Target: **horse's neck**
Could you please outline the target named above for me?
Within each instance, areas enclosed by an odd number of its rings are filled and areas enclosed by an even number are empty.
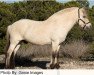
[[[61,27],[61,30],[66,30],[64,31],[69,32],[73,26],[74,26],[78,19],[78,15],[73,13],[77,13],[78,12],[74,12],[71,14],[72,13],[68,14],[62,14],[61,16],[57,17],[56,21],[55,19],[53,19],[55,23],[54,27],[56,24],[59,28]],[[59,26],[60,26],[60,27],[59,27]]]
[[[66,20],[61,20],[62,28],[65,28],[68,33],[70,30],[71,30],[78,20],[78,15],[77,11],[72,11],[74,12],[64,15],[64,19]]]
[[[68,16],[68,21],[67,19],[64,25],[62,25],[62,29],[64,27],[68,33],[70,30],[71,30],[76,23],[77,21],[76,17],[73,17],[69,18]],[[62,22],[62,24],[63,24],[63,23]]]
[[[78,19],[78,15],[77,10],[72,11],[67,13],[64,13],[59,15],[59,14],[51,16],[50,19],[49,17],[47,21],[46,19],[47,25],[48,23],[52,25],[54,26],[52,27],[57,27],[58,28],[62,30],[60,31],[65,31],[67,34],[75,24],[76,23]],[[45,22],[45,24],[46,24],[46,23]]]

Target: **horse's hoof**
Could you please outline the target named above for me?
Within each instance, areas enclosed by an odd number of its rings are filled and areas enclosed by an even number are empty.
[[[55,67],[55,65],[53,64],[48,64],[47,67],[47,69],[54,69]]]
[[[9,69],[15,69],[15,65],[11,64],[9,67]]]
[[[50,69],[54,69],[55,67],[55,65],[54,64],[50,64]]]
[[[6,67],[5,65],[4,69],[15,69],[15,66],[10,66]]]
[[[5,66],[4,69],[10,69],[10,66]]]
[[[60,67],[59,63],[56,63],[55,66],[56,69],[59,69]]]
[[[10,67],[10,69],[15,69],[15,67]]]

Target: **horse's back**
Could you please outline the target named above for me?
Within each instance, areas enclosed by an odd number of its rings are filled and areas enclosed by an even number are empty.
[[[11,37],[19,37],[23,39],[23,35],[25,34],[26,30],[28,30],[29,27],[31,27],[31,21],[33,26],[34,21],[27,19],[22,19],[20,20],[15,22],[11,25],[8,26],[8,29]]]
[[[50,37],[49,39],[50,35],[49,29],[48,25],[43,25],[45,24],[44,21],[36,21],[27,19],[24,19],[17,21],[8,27],[10,27],[10,34],[13,39],[16,38],[14,39],[22,40],[26,40],[30,42],[34,42],[34,44],[37,40],[37,43],[42,43],[43,41],[43,44],[49,42],[50,41]],[[46,28],[48,29],[45,29]]]

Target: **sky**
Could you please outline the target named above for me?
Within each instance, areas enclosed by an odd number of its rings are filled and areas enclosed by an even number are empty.
[[[94,0],[88,0],[90,4],[90,6],[91,8],[94,4]],[[55,0],[59,2],[64,2],[64,3],[72,0]]]
[[[15,2],[20,1],[24,1],[22,0],[0,0],[0,1],[11,2],[17,1]],[[91,8],[94,4],[94,0],[88,0],[90,4],[90,6]],[[56,0],[56,1],[64,3],[67,2],[72,0]]]

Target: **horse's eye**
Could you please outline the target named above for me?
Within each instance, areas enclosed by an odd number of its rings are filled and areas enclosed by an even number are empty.
[[[83,16],[83,18],[86,18],[86,16]]]

